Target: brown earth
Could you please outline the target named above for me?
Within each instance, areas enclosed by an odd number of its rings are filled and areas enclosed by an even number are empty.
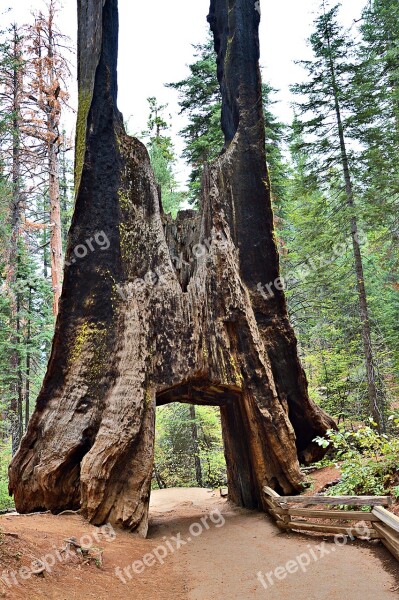
[[[0,597],[17,600],[24,599],[76,600],[81,598],[143,600],[212,600],[219,597],[228,600],[262,599],[331,600],[349,597],[353,600],[375,599],[380,600],[399,598],[398,565],[385,549],[374,543],[352,543],[339,547],[328,540],[297,534],[281,533],[265,514],[232,507],[214,491],[198,489],[170,489],[152,492],[149,538],[145,540],[118,530],[115,540],[111,540],[111,531],[94,528],[77,515],[54,516],[49,514],[28,516],[6,515],[0,518],[1,530],[18,536],[2,535],[0,541],[0,573],[5,581],[0,589]],[[66,559],[64,554],[56,554],[72,536],[85,547],[94,544],[88,556],[99,557],[99,548],[103,549],[103,565],[99,566],[74,552]],[[24,582],[19,569],[46,555],[48,563],[56,562],[44,575],[33,575]],[[296,563],[297,572],[278,571],[281,580],[274,573],[268,582],[267,575],[279,567],[293,569]],[[134,566],[141,573],[134,573],[131,564],[144,558],[148,566],[140,562]],[[264,589],[257,575],[260,571],[268,588]],[[303,568],[298,568],[300,554]],[[18,584],[14,586],[12,571]]]
[[[320,492],[324,489],[326,485],[339,478],[340,478],[341,474],[339,468],[333,467],[325,467],[312,472],[308,475],[308,479],[311,484],[307,490],[302,494],[310,496]]]

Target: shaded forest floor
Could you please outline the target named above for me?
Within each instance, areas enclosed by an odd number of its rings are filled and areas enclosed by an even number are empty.
[[[109,530],[93,528],[77,515],[54,516],[49,514],[29,516],[6,515],[0,518],[1,530],[15,535],[2,535],[0,549],[0,575],[7,575],[12,582],[12,570],[19,585],[0,586],[0,597],[19,600],[26,599],[74,600],[83,598],[153,600],[211,600],[220,597],[226,600],[239,600],[269,598],[277,600],[291,598],[298,600],[339,599],[350,596],[354,600],[369,598],[382,600],[399,597],[398,564],[378,543],[353,542],[340,548],[325,538],[283,533],[262,513],[237,509],[210,490],[188,488],[153,491],[149,537],[145,540],[119,530],[113,540]],[[23,580],[21,566],[29,567],[34,559],[43,558],[54,563],[49,572]],[[265,575],[301,557],[308,565],[280,580],[274,576],[270,584]],[[71,536],[83,547],[93,545],[88,555],[82,556],[74,550],[57,554]],[[333,474],[323,470],[315,479],[313,491],[317,491]],[[257,575],[260,571],[268,586],[266,590]],[[324,553],[320,557],[316,547],[324,543]],[[98,563],[102,549],[102,566]]]

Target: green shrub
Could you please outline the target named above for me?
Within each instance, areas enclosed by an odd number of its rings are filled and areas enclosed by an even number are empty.
[[[339,461],[342,475],[341,481],[327,490],[326,495],[381,495],[389,493],[396,497],[399,486],[395,486],[396,478],[399,472],[399,441],[398,437],[377,434],[379,433],[368,425],[352,431],[328,431],[325,438],[315,438],[317,443],[326,448],[330,445],[335,453],[335,458]]]

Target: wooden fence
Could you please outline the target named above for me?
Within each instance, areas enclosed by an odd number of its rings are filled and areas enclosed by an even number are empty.
[[[399,561],[399,518],[384,508],[393,502],[389,496],[337,496],[281,496],[269,487],[264,487],[264,491],[267,497],[266,502],[269,512],[275,520],[278,527],[285,530],[327,533],[338,535],[346,535],[351,538],[368,539],[379,539],[394,556]],[[354,507],[369,506],[371,511],[340,509],[336,510],[329,508],[338,506],[345,507]],[[358,522],[367,522],[367,530],[363,527],[359,527]],[[328,508],[307,508],[311,506],[324,506]],[[329,523],[315,522],[316,518]],[[330,520],[335,524],[329,524]]]

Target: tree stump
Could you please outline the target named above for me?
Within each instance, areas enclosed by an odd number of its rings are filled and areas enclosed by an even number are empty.
[[[298,359],[296,338],[288,320],[284,291],[276,289],[273,297],[263,298],[257,284],[273,282],[279,277],[278,255],[274,238],[269,178],[267,173],[259,65],[259,11],[254,0],[212,0],[209,19],[214,36],[223,101],[222,127],[227,141],[222,156],[204,170],[200,212],[182,211],[175,221],[163,214],[159,194],[146,149],[141,142],[126,135],[117,105],[117,53],[118,19],[117,0],[79,0],[79,105],[75,169],[77,197],[68,246],[62,295],[48,371],[27,431],[10,467],[10,490],[20,513],[47,509],[56,512],[80,508],[93,525],[108,522],[147,535],[148,509],[153,466],[155,406],[176,401],[220,406],[231,501],[246,508],[266,508],[262,487],[266,484],[284,495],[300,491],[303,478],[298,464],[319,458],[324,451],[311,441],[335,423],[309,399],[305,374]]]

